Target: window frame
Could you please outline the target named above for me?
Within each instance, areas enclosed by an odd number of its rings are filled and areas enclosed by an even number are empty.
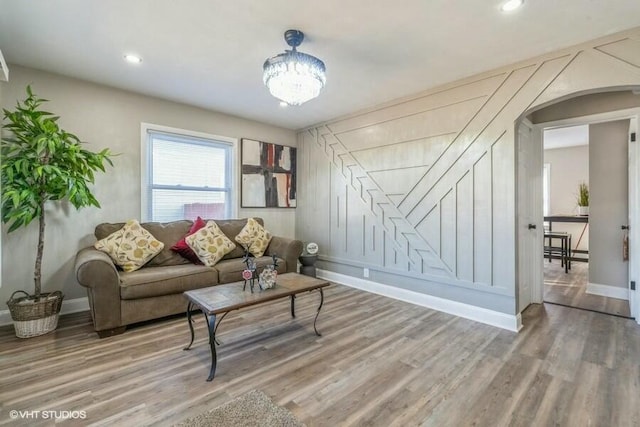
[[[195,131],[147,123],[141,123],[141,208],[140,217],[143,222],[152,221],[152,189],[172,189],[205,191],[199,187],[172,186],[168,185],[153,186],[153,180],[151,140],[153,134],[163,134],[170,138],[174,138],[178,143],[180,138],[195,139],[186,144],[205,145],[209,142],[229,145],[230,155],[227,159],[227,176],[230,186],[228,191],[229,199],[229,210],[228,214],[230,218],[236,218],[238,213],[238,196],[239,192],[237,175],[238,153],[238,139],[234,138]],[[226,188],[208,188],[206,191],[227,191]]]

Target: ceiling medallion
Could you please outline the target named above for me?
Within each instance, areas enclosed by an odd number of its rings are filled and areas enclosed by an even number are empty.
[[[326,82],[325,67],[323,61],[311,55],[295,50],[303,42],[304,34],[298,30],[287,30],[284,34],[285,41],[292,49],[267,59],[263,66],[263,81],[273,96],[290,105],[300,105],[318,96]]]

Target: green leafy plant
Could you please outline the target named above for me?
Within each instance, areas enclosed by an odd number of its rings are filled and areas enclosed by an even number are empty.
[[[99,171],[105,172],[105,163],[113,164],[110,158],[112,154],[108,148],[96,153],[84,149],[78,137],[60,128],[57,122],[60,118],[40,108],[47,100],[39,98],[32,92],[31,87],[26,86],[27,97],[22,103],[18,102],[14,111],[3,110],[5,119],[4,130],[0,148],[2,195],[2,222],[9,225],[8,233],[27,226],[35,219],[39,219],[39,235],[34,272],[35,300],[39,300],[41,292],[41,271],[44,243],[45,219],[45,204],[50,201],[61,201],[66,199],[77,209],[88,206],[101,207],[88,186],[94,182],[94,172]]]
[[[584,207],[589,206],[589,191],[588,187],[586,183],[583,182],[579,184],[579,189],[577,197],[577,202],[578,206]]]

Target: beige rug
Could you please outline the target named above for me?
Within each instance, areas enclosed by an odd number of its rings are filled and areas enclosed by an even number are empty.
[[[269,397],[261,391],[257,390],[253,390],[228,402],[214,409],[194,417],[189,418],[176,425],[176,427],[200,427],[202,426],[213,427],[304,427],[305,425],[295,418],[293,414],[288,410],[273,403]]]

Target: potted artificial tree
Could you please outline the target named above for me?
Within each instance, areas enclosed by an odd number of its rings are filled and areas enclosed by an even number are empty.
[[[45,203],[67,200],[77,209],[87,206],[100,206],[88,186],[94,182],[94,171],[105,171],[104,162],[111,164],[109,148],[96,153],[84,149],[78,137],[61,129],[57,123],[58,117],[41,109],[41,104],[48,101],[35,96],[27,85],[27,97],[23,103],[18,102],[15,111],[4,110],[5,125],[0,148],[0,161],[2,192],[2,222],[8,225],[9,233],[21,228],[25,228],[36,218],[39,223],[38,241],[34,272],[35,294],[29,294],[24,291],[13,292],[8,303],[17,336],[23,338],[41,335],[56,329],[63,296],[62,292],[42,293],[41,275],[45,230]]]
[[[582,182],[579,186],[578,196],[577,197],[578,211],[578,215],[583,216],[589,216],[589,191],[588,187],[586,183]]]

